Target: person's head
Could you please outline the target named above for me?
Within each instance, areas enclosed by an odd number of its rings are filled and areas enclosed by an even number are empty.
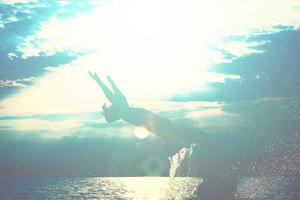
[[[103,108],[105,120],[109,123],[111,123],[116,121],[120,119],[121,119],[120,112],[119,108],[117,106],[113,105],[112,105],[108,107],[107,108],[105,104],[103,107]]]

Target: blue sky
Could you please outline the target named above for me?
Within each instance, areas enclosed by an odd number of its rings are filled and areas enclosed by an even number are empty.
[[[253,0],[249,1],[223,0],[200,1],[192,0],[184,2],[177,0],[150,1],[120,0],[74,1],[1,0],[0,7],[0,136],[2,141],[8,138],[57,142],[68,138],[84,138],[99,137],[135,140],[139,130],[121,121],[113,124],[107,124],[102,117],[100,107],[107,101],[87,74],[89,70],[97,72],[102,78],[109,74],[125,93],[131,105],[143,107],[177,122],[199,127],[208,132],[230,134],[245,132],[246,137],[252,132],[274,138],[280,138],[283,130],[294,137],[293,141],[286,137],[288,146],[293,146],[299,141],[297,124],[299,107],[299,91],[300,61],[298,57],[300,37],[300,3],[292,0],[265,1]]]

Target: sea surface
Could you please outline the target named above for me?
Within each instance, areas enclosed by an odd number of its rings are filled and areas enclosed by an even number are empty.
[[[151,200],[160,199],[172,199],[172,194],[174,194],[174,198],[179,199],[189,196],[199,181],[197,178],[179,178],[174,181],[173,187],[170,187],[170,179],[167,177],[99,177],[77,178],[59,178],[55,177],[47,178],[12,178],[6,177],[1,180],[0,199],[4,200],[21,199],[19,200],[34,199],[68,199],[72,200],[81,199],[95,199],[99,200],[110,199],[147,199]]]
[[[184,177],[176,177],[172,185],[169,177],[90,177],[84,178],[80,177],[76,178],[48,177],[38,178],[22,177],[0,177],[0,200],[25,200],[30,199],[34,200],[53,199],[80,200],[78,199],[105,200],[112,200],[125,199],[140,200],[174,199],[178,200],[190,197],[193,190],[202,180],[198,178]],[[300,179],[293,177],[265,177],[255,178],[247,177],[239,179],[239,184],[236,195],[238,199],[260,199],[267,200],[282,199],[286,199],[300,200]]]

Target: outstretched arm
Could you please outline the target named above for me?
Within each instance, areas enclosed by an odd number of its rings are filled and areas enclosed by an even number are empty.
[[[91,77],[95,80],[102,90],[108,100],[114,104],[114,103],[116,104],[117,102],[115,98],[115,96],[102,81],[96,73],[88,72]]]

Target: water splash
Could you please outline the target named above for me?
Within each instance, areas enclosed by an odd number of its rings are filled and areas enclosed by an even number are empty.
[[[194,148],[198,145],[196,143],[192,143],[189,148],[185,147],[181,148],[177,153],[172,156],[169,157],[170,165],[169,175],[170,179],[170,190],[171,196],[176,193],[175,190],[176,190],[175,185],[176,187],[175,181],[175,177],[179,176],[180,177],[184,177],[188,178],[191,168],[191,159]],[[186,194],[188,195],[191,196],[191,193]]]

